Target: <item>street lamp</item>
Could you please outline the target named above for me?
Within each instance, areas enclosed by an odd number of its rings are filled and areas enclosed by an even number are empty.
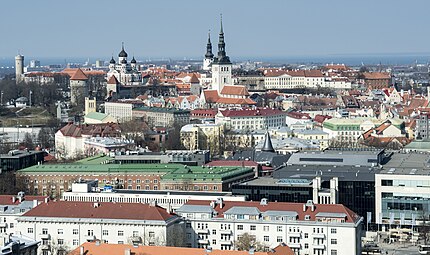
[[[3,91],[1,91],[1,95],[0,99],[1,97],[0,101],[0,105],[3,106]]]
[[[32,104],[32,97],[31,99],[32,94],[32,90],[30,90],[29,93],[29,104],[30,108]]]

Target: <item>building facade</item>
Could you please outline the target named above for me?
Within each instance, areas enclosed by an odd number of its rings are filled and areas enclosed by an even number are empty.
[[[184,218],[188,245],[203,248],[210,247],[223,250],[235,250],[237,241],[246,233],[254,237],[268,250],[284,242],[298,254],[361,254],[361,230],[362,218],[347,208],[341,205],[316,205],[310,201],[306,203],[272,203],[264,199],[259,202],[228,202],[220,199],[216,201],[189,201],[175,212]]]

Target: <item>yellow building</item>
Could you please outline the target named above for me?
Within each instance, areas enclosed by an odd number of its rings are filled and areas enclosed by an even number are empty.
[[[224,132],[224,126],[220,124],[189,124],[182,127],[180,133],[180,137],[181,143],[186,149],[193,150],[210,150],[211,155],[219,155],[221,151],[221,141],[223,140]]]

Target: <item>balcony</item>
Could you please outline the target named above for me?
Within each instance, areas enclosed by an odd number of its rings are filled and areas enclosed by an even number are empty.
[[[198,239],[198,243],[201,244],[209,244],[209,240],[200,239],[199,241]]]
[[[139,236],[132,236],[130,239],[132,243],[141,243],[142,242],[142,238]]]
[[[220,230],[219,232],[222,234],[226,234],[231,235],[232,234],[232,230]]]
[[[87,240],[89,242],[95,241],[96,240],[96,236],[92,235],[86,235],[84,236],[85,240]]]
[[[234,243],[230,240],[220,240],[220,242],[219,240],[220,244],[225,245],[231,245]]]
[[[50,244],[43,244],[40,246],[42,250],[50,250],[51,246],[50,248]]]
[[[287,245],[291,248],[300,249],[301,248],[301,244],[299,243],[290,243]]]
[[[50,234],[40,234],[39,237],[41,239],[50,239]]]
[[[0,224],[0,228],[7,228],[8,227],[7,223],[3,222],[1,223]]]
[[[315,249],[319,249],[324,250],[325,249],[325,245],[323,244],[314,244],[311,246]]]
[[[195,229],[196,233],[201,234],[209,234],[209,229],[197,229],[196,231]]]
[[[289,235],[287,236],[291,237],[300,238],[301,236],[301,232],[291,232],[287,234]]]
[[[314,233],[312,234],[313,238],[320,239],[324,239],[325,238],[325,234],[323,233]]]

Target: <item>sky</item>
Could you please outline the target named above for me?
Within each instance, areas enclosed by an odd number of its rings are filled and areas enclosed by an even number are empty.
[[[210,29],[215,54],[220,26],[220,14],[222,12],[227,54],[232,58],[279,58],[291,56],[359,55],[364,54],[421,54],[430,52],[430,14],[430,1],[426,0],[295,0],[219,0],[215,1],[197,0],[160,0],[154,1],[144,0],[77,0],[69,1],[47,0],[0,0],[0,57],[8,58],[20,53],[26,56],[51,58],[76,57],[101,57],[107,59],[112,55],[117,56],[124,41],[128,55],[143,58],[200,58],[204,55],[208,30]]]

